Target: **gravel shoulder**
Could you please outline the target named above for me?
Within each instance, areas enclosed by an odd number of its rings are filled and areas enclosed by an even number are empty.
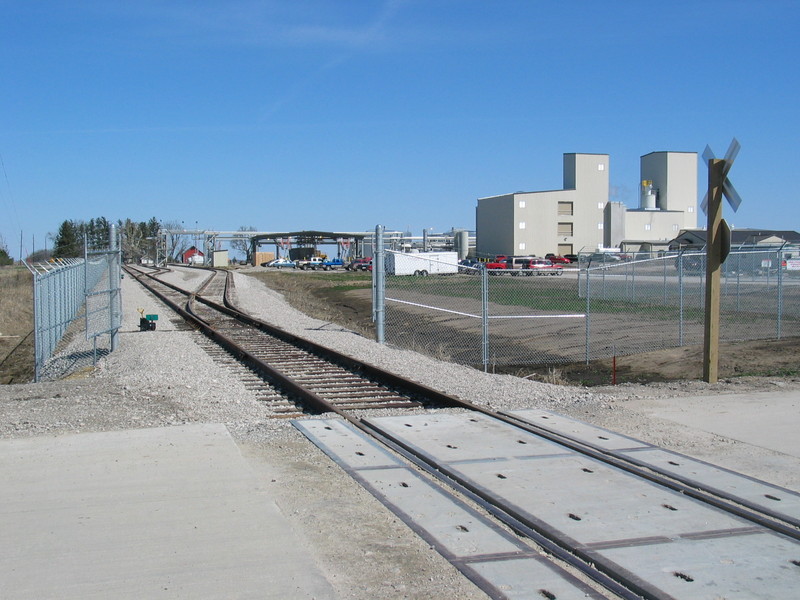
[[[166,317],[170,312],[129,278],[123,280],[123,326],[118,350],[100,360],[98,366],[64,381],[0,386],[0,439],[33,436],[51,436],[208,422],[224,423],[256,473],[265,476],[264,484],[342,598],[485,598],[485,596],[378,502],[325,457],[286,421],[268,419],[264,409],[238,380],[215,364],[196,342],[198,334],[185,328],[179,320]],[[798,378],[738,378],[711,385],[696,381],[594,388],[560,386],[504,375],[493,375],[378,344],[342,326],[314,319],[291,308],[283,297],[252,277],[236,272],[237,299],[241,308],[261,319],[453,395],[494,408],[542,407],[593,423],[793,489],[800,489],[799,458],[652,416],[652,401],[693,396],[747,394],[778,390],[799,394]],[[138,308],[161,315],[156,332],[138,332]],[[174,273],[175,280],[199,282],[199,272],[189,269]],[[369,573],[364,573],[365,560],[370,564]]]

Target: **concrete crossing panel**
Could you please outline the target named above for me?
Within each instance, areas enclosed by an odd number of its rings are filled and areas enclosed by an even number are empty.
[[[644,442],[566,417],[538,409],[527,409],[518,411],[509,411],[508,415],[546,430],[573,438],[592,447],[608,451],[611,455],[626,459],[689,483],[701,482],[709,489],[736,499],[742,504],[761,510],[800,526],[800,494],[685,455],[662,449]]]
[[[599,594],[562,569],[542,554],[467,505],[427,478],[422,476],[417,469],[401,460],[351,425],[340,420],[305,420],[292,422],[298,429],[342,467],[492,598],[517,598],[548,597],[568,599],[602,598]]]
[[[800,544],[718,509],[574,452],[549,450],[535,435],[481,415],[416,415],[368,419],[369,424],[387,437],[440,465],[443,472],[561,543],[575,548],[579,555],[622,574],[632,584],[657,598],[784,598],[800,585]],[[690,565],[712,564],[735,565],[732,569],[698,568],[696,576],[686,572]],[[470,446],[476,443],[495,450],[510,450],[506,456]],[[741,589],[758,590],[758,594],[740,593]],[[703,585],[686,586],[690,579]],[[760,553],[757,558],[752,556],[754,549]]]

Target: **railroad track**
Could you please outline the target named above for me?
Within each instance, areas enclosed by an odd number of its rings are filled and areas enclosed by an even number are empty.
[[[162,271],[127,268],[128,272],[176,311],[214,343],[202,345],[218,359],[223,359],[230,368],[232,359],[263,380],[263,394],[279,417],[296,417],[309,412],[336,412],[343,415],[354,410],[389,408],[397,409],[421,407],[423,403],[435,406],[453,406],[457,401],[450,397],[289,333],[247,315],[236,309],[231,298],[232,282],[228,272],[209,270],[206,278],[196,290],[188,291],[158,278]],[[225,350],[223,355],[214,345]]]
[[[226,350],[225,354],[270,383],[270,402],[285,403],[275,416],[298,416],[305,412],[336,412],[343,420],[299,421],[294,425],[377,496],[492,597],[507,597],[501,581],[513,561],[526,561],[526,574],[540,564],[540,550],[557,560],[546,571],[556,575],[529,597],[582,597],[666,600],[674,598],[789,598],[800,583],[800,494],[610,432],[539,410],[496,413],[416,384],[275,328],[237,311],[231,301],[229,276],[213,271],[195,292],[181,290],[140,271],[134,275]],[[487,544],[495,550],[458,557],[459,548],[447,547],[446,540],[473,535],[475,521],[493,532],[497,525],[483,513],[465,510],[459,498],[467,498],[501,523],[539,545],[536,551],[507,536]],[[426,527],[414,497],[425,497],[432,506],[444,496],[452,498],[439,514],[465,514],[443,542],[438,521]],[[386,407],[409,410],[407,417],[372,417],[353,412]],[[459,407],[471,411],[458,414],[419,414],[418,407]],[[384,452],[387,447],[427,474],[424,478]],[[588,577],[601,588],[584,586],[579,577]],[[431,491],[434,480],[452,491]],[[469,539],[470,547],[482,547],[486,540]],[[496,551],[503,544],[509,545],[505,552]]]

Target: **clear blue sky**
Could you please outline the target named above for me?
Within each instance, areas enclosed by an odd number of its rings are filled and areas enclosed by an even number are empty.
[[[0,216],[0,232],[12,256],[18,256],[21,230],[26,254],[65,220],[95,218],[182,221],[188,226],[231,231],[247,225],[265,231],[312,229],[365,231],[380,223],[391,229],[474,228],[476,198],[510,192],[561,189],[563,152],[610,153],[612,198],[636,207],[640,156],[652,151],[702,151],[707,143],[721,156],[734,136],[743,144],[730,178],[745,201],[735,216],[726,206],[726,217],[734,226],[800,230],[800,201],[793,178],[800,163],[800,3],[796,0],[546,1],[404,0],[46,1],[0,1]]]

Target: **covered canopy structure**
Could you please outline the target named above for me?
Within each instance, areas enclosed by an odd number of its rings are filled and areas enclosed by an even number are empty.
[[[372,236],[373,232],[331,232],[311,230],[307,231],[256,233],[250,239],[251,253],[254,257],[260,246],[268,244],[275,245],[276,255],[282,252],[292,259],[302,259],[318,254],[319,246],[336,246],[336,256],[344,259],[361,257],[365,238]]]

